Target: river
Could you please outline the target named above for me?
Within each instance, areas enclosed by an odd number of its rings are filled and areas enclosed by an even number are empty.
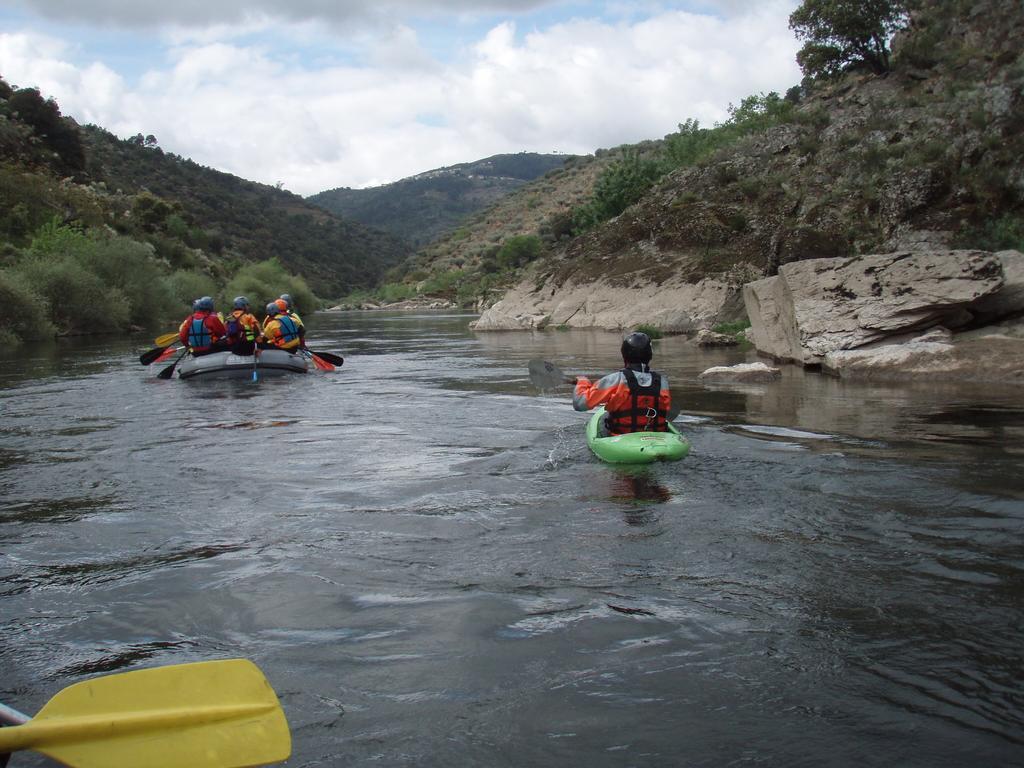
[[[678,336],[657,341],[655,367],[668,374],[692,454],[680,463],[629,470],[600,464],[582,440],[585,416],[571,410],[568,389],[541,393],[528,381],[527,360],[545,357],[570,372],[604,373],[617,366],[619,334],[596,331],[472,334],[467,314],[340,313],[312,317],[309,346],[346,356],[339,370],[251,382],[162,380],[136,362],[152,338],[66,342],[0,357],[0,700],[31,715],[64,686],[91,676],[137,668],[238,656],[256,661],[279,694],[293,733],[292,766],[907,766],[1022,765],[1024,759],[1024,399],[1017,388],[850,384],[792,367],[771,386],[704,388],[695,377],[708,366],[756,360],[750,350],[701,351]],[[23,752],[11,767],[50,764]]]

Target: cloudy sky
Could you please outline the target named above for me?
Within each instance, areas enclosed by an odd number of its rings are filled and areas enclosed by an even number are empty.
[[[553,0],[0,0],[0,75],[12,85],[38,88],[78,121],[100,125],[118,135],[154,134],[163,148],[224,171],[307,195],[339,186],[366,187],[498,153],[523,151],[581,153],[664,136],[689,117],[709,126],[727,117],[727,106],[754,92],[783,91],[801,80],[794,58],[798,46],[786,22],[798,0],[688,0],[580,2]]]

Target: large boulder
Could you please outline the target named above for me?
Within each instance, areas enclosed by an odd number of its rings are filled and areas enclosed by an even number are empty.
[[[976,318],[969,310],[987,297],[992,304],[991,313],[1007,315],[1024,309],[1024,290],[1005,292],[1007,270],[1015,275],[1022,256],[1015,251],[995,253],[971,250],[944,250],[936,251],[903,252],[848,258],[814,259],[782,265],[778,275],[744,285],[744,299],[751,326],[749,336],[759,351],[780,360],[790,360],[807,365],[821,365],[828,353],[859,348],[890,337],[939,325],[955,328],[963,326]]]
[[[743,384],[772,382],[781,377],[781,370],[776,367],[771,367],[762,362],[756,362],[725,366],[718,366],[707,369],[698,375],[698,379],[703,383],[739,383]]]

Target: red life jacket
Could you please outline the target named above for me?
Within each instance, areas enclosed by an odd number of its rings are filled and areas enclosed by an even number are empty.
[[[637,380],[635,372],[626,367],[622,372],[627,382],[630,392],[630,407],[608,413],[607,422],[610,432],[616,434],[644,431],[666,431],[666,412],[659,408],[661,387],[661,374],[651,372],[651,384],[642,387]]]

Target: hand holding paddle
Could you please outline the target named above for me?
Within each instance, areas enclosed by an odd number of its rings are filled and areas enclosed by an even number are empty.
[[[114,674],[74,684],[58,693],[29,722],[0,729],[0,754],[30,748],[74,768],[105,768],[116,765],[155,768],[241,768],[283,761],[291,754],[291,739],[288,725],[275,692],[255,663],[242,659],[185,664]]]

